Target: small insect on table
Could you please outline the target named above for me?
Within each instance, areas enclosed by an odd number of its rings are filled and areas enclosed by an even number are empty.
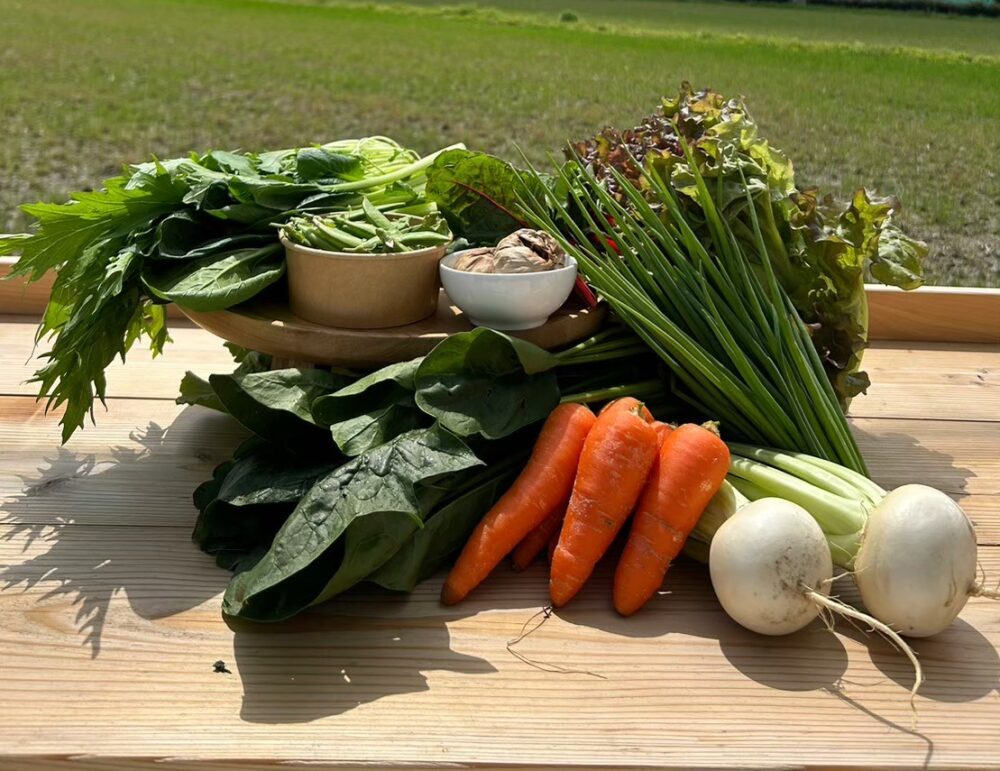
[[[547,601],[543,567],[519,575],[502,569],[466,603],[450,609],[439,605],[440,578],[428,581],[407,597],[362,589],[286,624],[226,626],[219,603],[228,575],[191,544],[192,492],[243,436],[227,417],[173,403],[184,370],[207,374],[232,367],[219,339],[193,326],[177,325],[166,356],[152,364],[139,353],[109,372],[108,411],[61,448],[56,415],[45,416],[28,383],[35,320],[9,311],[31,305],[9,285],[1,286],[0,349],[0,769],[128,768],[247,769],[303,763],[312,768],[430,766],[499,767],[1000,767],[1000,604],[973,598],[957,623],[939,637],[915,642],[928,680],[910,713],[910,664],[887,643],[841,623],[833,634],[818,623],[787,639],[762,638],[735,626],[715,603],[704,567],[681,562],[672,570],[668,590],[634,618],[620,619],[610,607],[609,573],[599,574],[571,606],[548,619],[514,648],[534,666],[508,653],[507,645]],[[954,495],[977,523],[985,573],[1000,580],[1000,292],[919,290],[916,294],[873,293],[873,332],[880,337],[864,361],[875,385],[852,405],[852,425],[880,485],[922,481]]]

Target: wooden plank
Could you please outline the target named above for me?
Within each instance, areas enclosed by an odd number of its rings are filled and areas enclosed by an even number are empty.
[[[846,767],[871,763],[893,768],[992,766],[1000,755],[998,680],[1000,676],[1000,611],[987,600],[972,600],[958,623],[937,639],[916,642],[929,682],[918,701],[919,733],[910,733],[909,667],[889,646],[846,627],[835,637],[818,625],[787,639],[753,636],[726,619],[714,600],[703,567],[681,564],[672,572],[668,591],[639,616],[624,620],[610,612],[610,570],[603,566],[580,598],[518,646],[525,656],[602,676],[545,673],[514,658],[504,647],[546,601],[543,569],[520,575],[501,570],[468,604],[446,609],[437,601],[440,579],[429,581],[408,597],[365,589],[290,623],[274,626],[224,625],[219,616],[219,595],[227,576],[194,550],[181,530],[68,526],[38,533],[0,530],[0,578],[9,588],[0,594],[0,632],[2,749],[15,750],[25,765],[35,756],[129,757],[151,765],[160,759],[257,759],[351,765],[628,767],[673,768],[740,766]],[[984,549],[986,569],[1000,576],[1000,549]],[[233,674],[213,673],[213,662],[222,659]]]
[[[977,344],[937,343],[899,343],[879,341],[864,353],[863,367],[868,373],[872,382],[867,394],[854,398],[849,413],[856,417],[882,417],[926,419],[1000,420],[1000,347]]]
[[[868,285],[866,289],[869,302],[869,331],[871,339],[910,340],[983,343],[1000,344],[1000,289],[945,287],[923,287],[910,293],[891,287]]]
[[[153,358],[147,348],[139,344],[128,354],[126,363],[117,358],[107,369],[107,393],[112,398],[129,397],[175,399],[185,370],[193,370],[203,376],[218,372],[230,372],[234,367],[233,359],[220,340],[184,319],[171,324],[170,332],[173,342],[166,345],[162,356]],[[23,317],[0,316],[0,395],[18,395],[35,396],[38,385],[29,382],[36,370],[45,363],[33,358],[35,323]],[[45,352],[48,348],[44,341],[37,346],[36,355]],[[103,409],[98,405],[95,410],[99,422]]]
[[[861,417],[877,416],[921,419],[927,416],[974,420],[1000,420],[1000,347],[975,344],[909,343],[903,345],[879,341],[865,354],[864,365],[874,382],[867,395],[856,398],[852,404],[852,414]],[[216,372],[227,372],[233,368],[232,359],[218,338],[186,322],[178,322],[170,328],[174,342],[168,345],[163,356],[153,359],[146,349],[138,348],[131,352],[125,365],[116,360],[108,369],[108,392],[111,397],[175,399],[181,377],[188,368],[203,376]],[[32,358],[34,322],[10,321],[18,317],[0,317],[0,394],[35,395],[37,388],[29,380],[39,364]],[[922,392],[919,400],[912,398],[917,385]],[[97,414],[100,421],[103,411],[98,407]]]
[[[37,317],[44,311],[55,279],[55,272],[49,271],[36,281],[28,283],[22,278],[10,279],[5,278],[18,258],[14,257],[0,257],[0,314],[20,314]],[[168,309],[168,317],[178,319],[185,318],[179,309],[171,305]]]

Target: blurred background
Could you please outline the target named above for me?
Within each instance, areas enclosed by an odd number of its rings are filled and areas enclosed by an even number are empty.
[[[695,0],[499,0],[464,6],[424,2],[365,3],[312,0],[0,0],[0,231],[22,230],[27,223],[16,207],[24,201],[59,200],[118,172],[122,164],[210,149],[274,149],[361,135],[386,134],[425,153],[456,141],[515,160],[520,146],[533,162],[608,124],[623,128],[636,124],[684,81],[744,97],[767,139],[792,157],[799,185],[822,186],[843,197],[862,185],[902,200],[901,225],[930,244],[928,284],[1000,286],[1000,22],[996,1],[896,0],[772,4]]]

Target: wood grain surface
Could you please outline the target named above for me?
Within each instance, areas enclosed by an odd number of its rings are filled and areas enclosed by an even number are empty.
[[[929,680],[916,701],[916,726],[906,697],[912,678],[907,662],[886,643],[844,624],[831,634],[819,623],[789,638],[767,639],[738,628],[719,609],[703,567],[681,562],[651,606],[630,620],[617,617],[610,605],[610,572],[605,565],[572,606],[548,619],[516,648],[537,665],[515,659],[505,647],[546,603],[544,570],[500,571],[464,605],[446,609],[436,601],[441,578],[431,579],[407,597],[364,588],[293,621],[275,626],[227,625],[219,611],[228,575],[191,544],[192,490],[244,435],[224,417],[171,402],[184,369],[206,374],[231,367],[218,340],[198,329],[178,328],[174,345],[155,363],[140,351],[110,373],[108,410],[62,448],[56,423],[21,382],[29,375],[32,325],[7,318],[0,331],[0,769],[217,769],[399,767],[548,768],[1000,768],[1000,603],[974,598],[949,631],[915,644]],[[876,479],[887,486],[915,480],[938,486],[958,498],[977,522],[982,564],[990,576],[1000,577],[1000,346],[880,343],[865,359],[876,385],[852,406],[852,423]],[[579,671],[568,675],[547,672],[551,663]],[[219,659],[230,672],[212,671]]]

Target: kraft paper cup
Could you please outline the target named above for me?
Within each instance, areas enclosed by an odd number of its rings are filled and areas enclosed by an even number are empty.
[[[436,312],[440,288],[439,263],[446,251],[446,244],[411,252],[384,254],[358,254],[327,251],[299,245],[281,237],[286,253],[290,309],[295,315],[314,323],[341,328],[372,329],[407,325],[424,319]]]

